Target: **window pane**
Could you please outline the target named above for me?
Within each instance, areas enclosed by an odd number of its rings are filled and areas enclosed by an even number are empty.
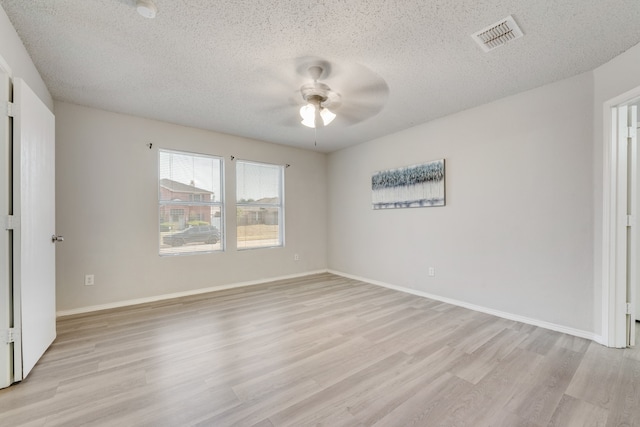
[[[162,215],[167,211],[160,206],[160,253],[165,255],[217,251],[222,250],[221,216],[219,207],[187,206],[184,210],[180,209],[173,210],[169,221],[162,221],[168,217]]]
[[[221,178],[222,160],[217,157],[160,150],[159,155],[159,246],[161,255],[183,254],[224,250],[223,235],[224,225],[222,218],[223,211]]]
[[[221,188],[220,182],[221,178],[221,159],[216,157],[193,154],[164,151],[160,151],[160,200],[173,200],[192,201],[196,197],[208,202],[220,202]]]
[[[262,203],[279,205],[281,196],[280,184],[282,173],[282,166],[243,162],[239,161],[236,165],[237,169],[237,199],[238,203]]]
[[[271,247],[281,245],[279,220],[280,208],[276,207],[270,208],[246,206],[237,207],[237,234],[238,240],[237,244],[239,249],[246,248]]]
[[[284,166],[238,161],[236,165],[237,211],[237,249],[243,249],[282,246],[284,241],[283,210],[283,186]]]

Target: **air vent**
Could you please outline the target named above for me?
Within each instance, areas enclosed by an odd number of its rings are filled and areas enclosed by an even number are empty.
[[[480,46],[486,53],[511,41],[523,36],[523,32],[518,26],[512,16],[508,16],[508,17],[479,31],[471,36]]]

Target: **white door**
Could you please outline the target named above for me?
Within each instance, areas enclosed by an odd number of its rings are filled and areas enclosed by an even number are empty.
[[[10,173],[11,167],[10,148],[11,144],[10,137],[10,119],[6,107],[10,99],[10,80],[8,72],[2,68],[0,63],[0,101],[4,107],[0,116],[0,214],[4,222],[10,211],[10,184],[11,180]],[[7,331],[12,327],[11,306],[11,298],[10,231],[5,229],[7,225],[3,224],[0,230],[0,331]],[[11,384],[13,375],[12,358],[13,345],[8,342],[8,332],[3,332],[0,342],[0,388],[5,388]]]
[[[39,359],[56,337],[55,270],[55,121],[52,113],[22,79],[15,78],[13,84],[14,111],[13,128],[13,207],[14,217],[19,218],[19,225],[14,229],[13,250],[14,278],[13,283],[14,327],[18,332],[14,348],[14,380],[19,381],[26,377]]]

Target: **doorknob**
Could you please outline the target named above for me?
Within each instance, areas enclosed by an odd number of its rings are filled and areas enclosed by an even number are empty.
[[[53,235],[52,234],[51,239],[53,243],[60,242],[64,241],[64,237],[60,235]]]

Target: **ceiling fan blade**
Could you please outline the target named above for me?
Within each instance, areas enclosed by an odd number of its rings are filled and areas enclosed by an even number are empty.
[[[350,102],[342,105],[337,113],[336,121],[341,120],[338,122],[348,125],[356,124],[364,121],[378,114],[384,108],[384,103],[376,102]]]
[[[299,116],[288,115],[287,117],[282,119],[275,122],[276,123],[280,126],[291,128],[298,128],[305,127],[301,125],[301,120],[298,118]]]
[[[364,97],[382,97],[386,98],[389,93],[389,88],[387,84],[383,81],[377,82],[371,82],[367,84],[352,87],[348,89],[349,96],[353,96],[361,99]]]
[[[291,116],[295,116],[300,107],[298,99],[299,94],[289,90],[285,92],[257,91],[251,95],[245,96],[245,108],[247,113],[252,114],[258,119],[271,123],[277,123]]]

